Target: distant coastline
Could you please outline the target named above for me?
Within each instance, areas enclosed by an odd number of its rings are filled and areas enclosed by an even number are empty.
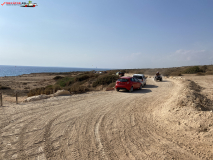
[[[111,70],[113,69],[96,68],[81,68],[69,67],[71,68],[65,67],[50,67],[32,66],[24,66],[6,65],[0,65],[0,77],[9,76],[17,76],[25,74],[38,73],[52,73],[65,72],[69,72],[86,71],[91,71],[93,70],[98,71]]]

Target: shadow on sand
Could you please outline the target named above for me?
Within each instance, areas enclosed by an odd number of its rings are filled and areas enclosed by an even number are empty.
[[[163,82],[169,82],[171,81],[165,80],[160,81]]]
[[[159,86],[153,85],[148,85],[148,84],[142,88],[157,88]]]
[[[167,80],[163,80],[161,81],[157,80],[157,81],[154,82],[160,82],[158,83],[165,82],[171,82]]]
[[[144,89],[144,88],[141,90],[137,90],[137,89],[130,93],[130,92],[124,89],[120,89],[119,92],[122,93],[136,94],[143,94],[151,92],[153,92],[149,89]]]

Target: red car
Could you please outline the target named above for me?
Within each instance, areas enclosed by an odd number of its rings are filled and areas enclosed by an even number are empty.
[[[118,92],[120,89],[125,89],[129,91],[130,92],[132,92],[134,88],[135,89],[142,89],[142,85],[140,81],[136,78],[132,77],[122,77],[116,81],[116,83],[115,87]]]

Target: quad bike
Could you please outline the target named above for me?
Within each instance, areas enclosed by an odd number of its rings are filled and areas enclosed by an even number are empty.
[[[160,75],[155,75],[154,79],[155,81],[159,80],[162,81],[162,76]]]

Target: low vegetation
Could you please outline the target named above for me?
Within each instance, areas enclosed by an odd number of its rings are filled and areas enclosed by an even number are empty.
[[[72,86],[68,88],[68,92],[69,91],[72,93],[84,93],[90,90],[87,86],[81,86],[80,83],[76,83],[72,85],[70,85]]]
[[[199,72],[195,74],[198,76],[204,76],[206,75],[202,72]]]
[[[56,92],[62,88],[58,85],[49,85],[49,86],[38,88],[30,90],[28,94],[28,97],[33,96],[44,94],[49,95],[49,94],[53,94],[53,90],[55,90],[55,92]]]
[[[65,77],[63,78],[58,80],[56,83],[57,84],[62,87],[68,86],[69,85],[73,83],[74,83],[74,77]]]
[[[213,75],[213,65],[206,65],[204,66],[188,66],[180,67],[166,68],[144,69],[132,69],[114,70],[110,70],[106,72],[108,73],[103,72],[102,74],[96,73],[94,72],[96,71],[86,72],[70,72],[62,75],[66,75],[64,76],[59,76],[60,74],[56,75],[53,79],[56,81],[54,85],[52,85],[40,88],[32,89],[28,94],[28,96],[31,96],[43,94],[52,94],[55,88],[55,92],[62,89],[70,91],[72,93],[83,93],[88,91],[92,91],[99,90],[101,85],[104,87],[114,87],[115,85],[116,80],[120,77],[116,75],[116,72],[132,73],[139,74],[151,75],[155,75],[158,70],[163,76],[182,76],[182,74],[195,74],[199,76],[204,75]],[[4,87],[0,86],[0,89],[9,89],[9,87]]]
[[[10,89],[12,88],[5,86],[1,86],[0,84],[0,89],[3,90]]]
[[[47,95],[52,94],[54,89],[55,89],[55,93],[58,90],[62,89],[70,91],[72,93],[83,93],[89,91],[98,90],[98,88],[97,87],[101,85],[106,86],[107,86],[112,83],[116,84],[115,83],[116,81],[119,77],[116,75],[111,75],[114,74],[114,71],[113,71],[106,73],[98,74],[100,73],[94,73],[93,71],[91,72],[85,72],[77,74],[71,75],[71,74],[64,77],[60,76],[57,76],[52,79],[56,80],[56,81],[54,85],[52,85],[40,88],[33,89],[28,93],[28,97],[42,94],[46,94]]]
[[[213,75],[213,71],[208,71],[204,74],[209,75]]]
[[[197,66],[192,66],[194,67],[190,67],[184,70],[183,73],[186,74],[193,74],[203,71]]]
[[[116,75],[102,75],[104,76],[100,76],[93,84],[93,87],[95,87],[99,85],[109,85],[109,84],[114,82],[120,77]]]
[[[64,77],[61,76],[57,76],[52,79],[57,80],[64,78]]]
[[[108,87],[114,87],[116,84],[116,82],[113,82],[109,84]]]
[[[181,67],[165,68],[159,68],[149,69],[151,68],[143,69],[125,69],[121,71],[125,73],[130,73],[150,75],[155,75],[158,70],[163,76],[180,76],[184,74],[189,74],[206,75],[213,75],[213,65],[204,65],[202,66],[185,66]],[[114,74],[115,73],[122,70],[113,70]]]

